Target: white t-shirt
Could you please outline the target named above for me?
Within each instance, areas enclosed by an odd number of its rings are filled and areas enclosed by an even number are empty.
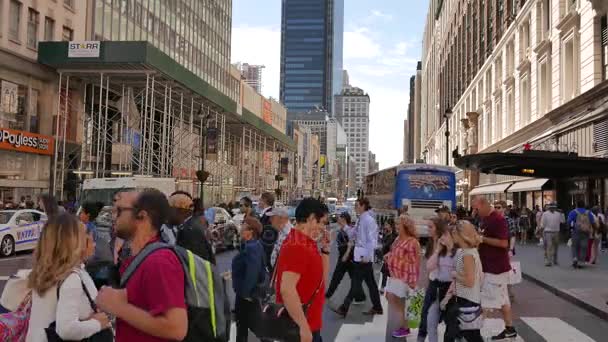
[[[26,338],[26,342],[47,342],[45,330],[52,322],[56,322],[56,329],[59,337],[67,341],[77,341],[85,339],[100,331],[101,327],[99,321],[90,318],[93,313],[91,306],[82,287],[81,278],[94,301],[98,293],[93,281],[89,275],[84,269],[84,264],[81,269],[76,269],[61,284],[59,296],[59,302],[57,296],[57,287],[53,286],[41,296],[34,290],[32,296],[32,304],[29,324]]]
[[[544,229],[545,232],[560,232],[560,225],[565,222],[565,218],[563,214],[557,211],[551,212],[550,210],[543,213],[541,220],[540,226]]]

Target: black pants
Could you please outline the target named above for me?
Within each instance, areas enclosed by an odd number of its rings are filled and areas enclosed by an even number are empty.
[[[343,262],[339,259],[334,270],[330,284],[326,292],[326,298],[331,298],[335,292],[337,288],[341,282],[345,274],[348,273],[351,280],[351,285],[354,278],[354,266],[353,262]],[[362,290],[358,293],[356,293],[354,299],[357,301],[365,301],[366,297],[361,287],[358,287]]]
[[[363,292],[362,283],[365,282],[367,286],[374,310],[382,310],[379,292],[376,280],[374,276],[373,265],[372,263],[353,263],[353,279],[350,291],[344,301],[343,305],[344,309],[348,310],[349,306],[356,297],[356,295]]]
[[[452,299],[449,304],[445,314],[446,330],[444,336],[444,342],[452,342],[456,341],[456,334],[468,342],[484,342],[484,340],[479,329],[477,330],[460,330],[459,326],[459,322],[457,317],[459,313],[458,307],[465,307],[476,306],[480,305],[463,298],[459,297],[456,299]],[[454,333],[456,329],[458,333]]]
[[[317,331],[312,333],[313,337],[312,342],[322,342],[322,337],[320,331]]]
[[[243,298],[237,296],[235,300],[235,308],[237,331],[236,342],[248,342],[248,335],[250,327],[253,325],[252,317],[257,309],[259,304],[256,300],[250,301]]]

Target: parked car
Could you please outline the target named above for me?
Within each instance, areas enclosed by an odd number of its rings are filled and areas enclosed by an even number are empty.
[[[240,236],[239,232],[240,228],[240,222],[237,224],[232,216],[225,209],[218,207],[213,207],[214,213],[214,218],[213,223],[209,226],[210,240],[215,251],[216,250],[233,249],[238,247],[240,243]]]
[[[6,257],[12,255],[17,251],[34,250],[42,228],[47,220],[47,216],[42,212],[30,209],[23,209],[21,210],[4,210],[0,211],[0,255]]]

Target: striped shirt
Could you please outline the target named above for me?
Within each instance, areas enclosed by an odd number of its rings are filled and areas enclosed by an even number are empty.
[[[403,239],[397,238],[393,244],[390,251],[387,255],[387,264],[391,277],[399,279],[409,285],[418,283],[420,264],[420,245],[417,239],[409,237],[411,238]]]

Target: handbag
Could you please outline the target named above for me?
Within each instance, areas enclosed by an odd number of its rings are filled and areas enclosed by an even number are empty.
[[[480,330],[483,326],[483,321],[482,310],[481,305],[474,305],[466,306],[458,305],[458,315],[459,327],[461,331],[472,330]]]
[[[102,330],[87,338],[81,340],[81,342],[114,342],[114,337],[113,332],[111,328],[107,328]],[[68,342],[62,339],[56,332],[56,322],[52,322],[45,330],[48,342]],[[83,289],[91,307],[94,312],[98,312],[97,306],[91,296],[83,281],[81,280],[81,285]],[[59,291],[61,284],[57,288],[57,297],[59,300]]]
[[[299,326],[293,321],[283,304],[276,303],[276,295],[274,289],[277,276],[278,263],[280,252],[277,256],[277,265],[275,265],[270,283],[266,291],[266,295],[260,302],[259,311],[253,313],[251,328],[254,333],[259,339],[265,339],[283,342],[300,341]],[[323,282],[322,276],[319,284],[308,301],[302,305],[303,310],[305,315],[317,294]]]
[[[31,309],[31,290],[25,297],[21,303],[16,309],[15,311],[8,312],[0,315],[0,341],[23,342],[26,337],[28,328]]]

